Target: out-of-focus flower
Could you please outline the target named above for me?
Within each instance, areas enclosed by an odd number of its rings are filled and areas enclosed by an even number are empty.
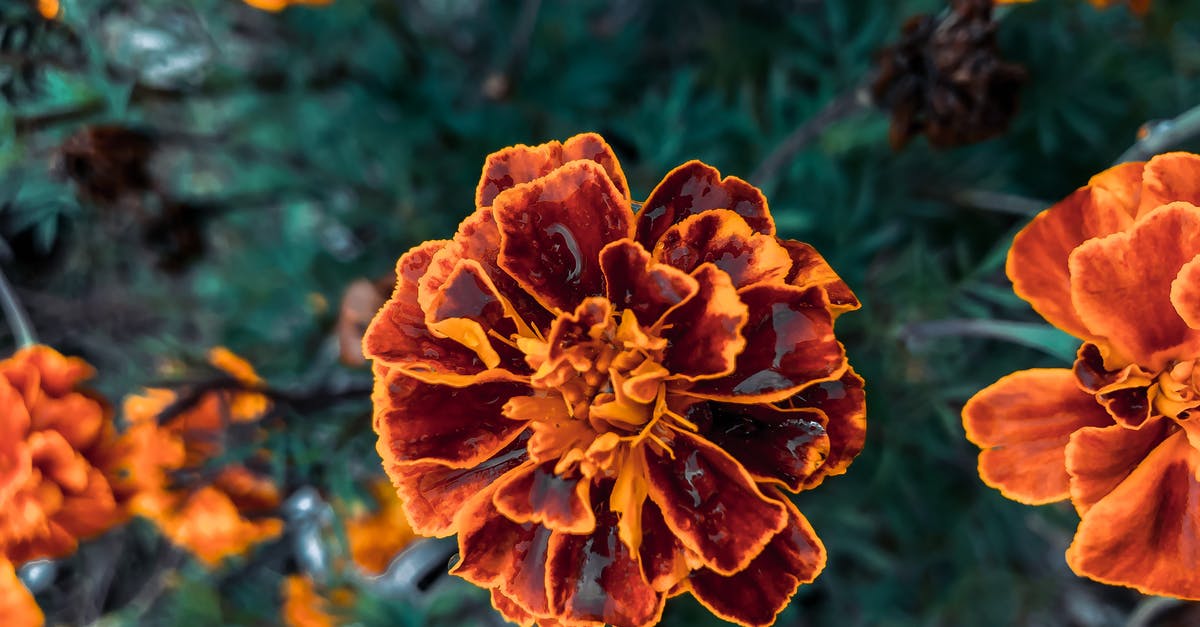
[[[844,471],[864,444],[865,412],[862,381],[850,368],[833,331],[834,318],[860,304],[812,246],[778,238],[763,194],[747,183],[694,160],[671,171],[634,215],[624,174],[609,146],[596,134],[582,134],[562,143],[507,148],[488,157],[476,195],[477,211],[463,222],[453,240],[426,242],[399,258],[395,293],[369,327],[363,344],[376,372],[374,421],[384,462],[416,533],[458,537],[461,558],[452,572],[491,591],[494,606],[518,624],[639,626],[656,623],[668,596],[690,592],[717,615],[747,625],[770,625],[800,585],[813,580],[825,564],[825,548],[783,490],[800,491]]]
[[[290,6],[299,6],[303,5],[316,6],[331,4],[332,0],[243,0],[248,5],[263,10],[274,12],[278,12]]]
[[[382,479],[371,484],[371,492],[375,502],[374,508],[369,508],[361,503],[355,505],[345,519],[344,525],[352,560],[360,568],[369,575],[378,575],[384,572],[394,557],[417,537],[408,520],[396,491],[388,480]]]
[[[1029,302],[1049,323],[1083,340],[1073,369],[1038,369],[1015,372],[975,395],[962,410],[967,437],[982,448],[978,469],[983,480],[1013,500],[1034,504],[1070,499],[1082,518],[1066,559],[1076,574],[1158,595],[1200,599],[1200,512],[1195,505],[1200,489],[1200,367],[1200,156],[1173,152],[1142,163],[1124,163],[1095,176],[1088,184],[1038,216],[1015,237],[1006,268],[1017,294]]]
[[[1094,6],[1100,9],[1106,9],[1117,4],[1128,4],[1133,12],[1139,15],[1145,15],[1148,11],[1152,0],[1129,0],[1125,3],[1120,0],[1087,0]],[[1036,0],[995,0],[996,4],[1022,4],[1034,2]]]
[[[65,357],[47,346],[24,348],[0,363],[0,556],[18,565],[32,559],[61,557],[74,552],[79,541],[98,535],[119,522],[122,516],[106,474],[98,467],[114,445],[115,434],[110,410],[103,400],[77,386],[94,374],[92,368],[80,359]]]
[[[282,580],[282,595],[283,599],[282,614],[283,624],[287,627],[335,627],[344,623],[339,615],[354,604],[355,594],[347,588],[341,587],[324,594],[319,593],[311,579],[304,575],[291,575]]]
[[[58,0],[37,0],[37,11],[46,19],[54,19],[59,16],[60,8],[60,4]]]
[[[349,285],[342,296],[336,328],[336,332],[342,364],[355,367],[365,365],[367,361],[362,351],[362,339],[367,327],[372,319],[384,303],[389,295],[391,285],[395,282],[395,277],[389,274],[385,287],[380,280],[374,282],[367,279],[357,279]]]
[[[256,544],[275,537],[282,531],[282,521],[274,516],[281,499],[275,484],[238,463],[212,467],[215,459],[224,453],[231,428],[256,422],[270,407],[270,400],[258,390],[264,384],[249,364],[225,348],[210,350],[209,361],[231,377],[232,386],[203,390],[197,398],[186,399],[170,389],[152,389],[125,399],[124,412],[130,427],[121,437],[119,454],[114,457],[117,493],[129,501],[128,510],[155,523],[164,535],[212,568],[231,555],[243,554]]]
[[[900,148],[917,135],[924,134],[932,145],[944,148],[979,142],[1005,132],[1018,107],[1019,91],[1027,75],[1021,66],[1003,61],[998,54],[991,0],[951,0],[951,10],[944,16],[920,15],[912,17],[904,24],[900,42],[879,52],[878,74],[872,86],[873,97],[878,104],[891,112],[890,140],[893,148]]]
[[[343,523],[353,566],[368,576],[376,576],[384,573],[394,557],[417,538],[409,523],[396,493],[387,479],[381,479],[371,483],[370,490],[374,503],[370,506],[361,502],[348,506],[334,506],[344,517]],[[318,591],[310,578],[304,575],[294,575],[283,579],[283,621],[290,627],[331,627],[342,624],[339,613],[352,606],[356,598],[355,592],[347,587],[335,587],[322,593]]]
[[[18,578],[12,563],[0,555],[0,615],[3,619],[4,625],[11,627],[42,627],[44,623],[44,616],[36,601]]]

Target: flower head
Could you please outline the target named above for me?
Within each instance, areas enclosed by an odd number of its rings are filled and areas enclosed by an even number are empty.
[[[259,9],[272,12],[279,12],[291,6],[310,5],[318,6],[330,4],[333,0],[243,0],[247,5]]]
[[[461,559],[452,572],[492,591],[493,603],[507,618],[523,624],[648,626],[658,620],[666,597],[689,591],[718,615],[748,625],[770,625],[800,584],[811,581],[824,566],[825,548],[783,492],[807,489],[844,470],[862,446],[866,423],[861,380],[850,368],[832,330],[836,316],[859,306],[853,294],[812,246],[776,237],[774,223],[759,189],[694,160],[671,171],[634,214],[626,179],[613,152],[599,136],[584,133],[563,143],[510,147],[487,158],[473,212],[450,241],[428,241],[399,258],[396,289],[363,338],[376,373],[375,416],[379,452],[418,534],[458,535]]]
[[[222,347],[210,351],[209,361],[231,378],[237,389],[218,388],[201,392],[196,398],[183,398],[173,390],[153,388],[125,399],[124,412],[130,428],[121,436],[119,452],[114,457],[117,493],[128,501],[128,510],[153,522],[174,543],[187,549],[208,566],[214,567],[227,557],[244,553],[256,544],[277,536],[282,530],[282,521],[272,515],[280,504],[280,494],[273,482],[238,463],[215,466],[211,463],[225,452],[225,442],[233,429],[250,427],[270,408],[270,400],[256,389],[264,384],[248,363]]]
[[[109,480],[100,466],[113,445],[115,435],[110,409],[101,399],[78,388],[78,384],[93,375],[93,369],[80,359],[65,357],[47,346],[35,346],[21,350],[0,364],[0,556],[18,565],[31,559],[63,557],[75,551],[78,541],[98,535],[119,522],[122,517]]]
[[[1038,216],[1016,236],[1006,266],[1016,292],[1050,323],[1084,341],[1073,368],[1025,370],[1008,376],[975,395],[963,409],[967,437],[982,448],[978,469],[983,480],[1014,500],[1034,504],[1070,499],[1082,518],[1066,559],[1074,572],[1103,582],[1128,586],[1153,594],[1200,599],[1200,515],[1193,500],[1200,491],[1200,412],[1200,206],[1200,156],[1173,152],[1142,163],[1121,164],[1094,177],[1088,184]]]

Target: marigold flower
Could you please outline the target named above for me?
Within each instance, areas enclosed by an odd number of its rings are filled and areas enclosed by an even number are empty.
[[[45,621],[43,613],[33,597],[18,578],[13,564],[0,555],[0,614],[4,619],[4,625],[11,627],[42,627]]]
[[[281,534],[282,521],[272,516],[280,504],[279,490],[271,481],[236,463],[209,470],[210,461],[221,454],[229,426],[257,421],[270,407],[269,398],[254,389],[264,384],[249,364],[223,347],[210,351],[209,361],[246,389],[214,389],[203,392],[194,402],[180,408],[181,398],[173,390],[153,389],[126,398],[123,409],[130,428],[121,436],[119,453],[114,456],[115,484],[119,495],[128,500],[128,510],[153,522],[169,540],[193,553],[200,561],[213,568],[230,555],[243,554],[256,544]]]
[[[1152,0],[1128,0],[1128,4],[1133,12],[1139,15],[1145,15],[1148,11]],[[1101,9],[1106,9],[1116,4],[1120,4],[1120,0],[1087,0],[1095,7]],[[1036,0],[995,0],[996,4],[1022,4],[1034,2]]]
[[[99,466],[113,444],[115,436],[110,409],[99,397],[79,389],[77,384],[91,377],[94,370],[81,359],[65,357],[49,347],[39,345],[21,350],[0,363],[0,465],[0,556],[18,565],[32,559],[62,557],[75,551],[78,541],[98,535],[119,522],[122,516],[108,478]]]
[[[371,483],[370,490],[376,504],[370,509],[363,503],[357,503],[348,509],[335,503],[335,510],[346,515],[343,522],[352,563],[366,575],[375,576],[383,574],[396,556],[418,537],[413,531],[402,508],[402,504],[389,480],[383,479]],[[355,602],[356,594],[351,588],[336,587],[323,593],[318,591],[310,578],[304,575],[294,575],[285,578],[282,584],[283,599],[282,616],[287,627],[333,627],[344,623],[341,614]]]
[[[1032,505],[1070,499],[1082,518],[1066,559],[1075,573],[1106,583],[1128,586],[1150,594],[1200,599],[1200,514],[1194,499],[1200,492],[1200,431],[1195,424],[1200,401],[1200,228],[1200,155],[1174,153],[1113,167],[1037,217],[1015,237],[1006,268],[1017,294],[1029,302],[1049,323],[1083,340],[1073,369],[1038,369],[1015,372],[975,395],[962,410],[967,437],[982,448],[978,469],[983,480],[1012,499]]]
[[[461,224],[453,240],[424,242],[399,258],[395,292],[368,329],[363,345],[376,373],[374,418],[379,450],[416,532],[436,536],[458,534],[460,559],[452,572],[491,591],[494,606],[517,624],[642,626],[657,622],[667,596],[690,592],[717,615],[745,625],[769,625],[801,584],[812,581],[826,563],[823,544],[784,493],[815,487],[827,476],[843,473],[862,446],[866,425],[862,381],[850,368],[833,331],[834,318],[860,303],[812,246],[779,238],[761,191],[695,160],[671,171],[634,214],[625,175],[609,146],[596,134],[583,134],[562,143],[510,147],[488,157],[476,195],[477,210]]]
[[[297,6],[304,5],[317,6],[330,4],[333,0],[244,0],[245,4],[258,9],[273,12],[278,12],[290,6]]]
[[[346,535],[352,560],[357,566],[369,575],[378,575],[383,573],[397,554],[418,537],[413,530],[404,512],[401,501],[389,481],[382,479],[372,483],[370,490],[376,504],[372,511],[360,504],[353,509],[344,521]]]
[[[282,613],[283,624],[287,627],[335,627],[344,623],[339,616],[339,610],[344,610],[354,603],[354,594],[346,588],[338,588],[331,592],[328,597],[319,593],[311,579],[304,575],[291,575],[284,578],[281,585],[283,598]]]

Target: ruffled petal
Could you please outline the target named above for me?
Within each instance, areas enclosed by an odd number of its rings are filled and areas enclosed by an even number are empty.
[[[647,580],[636,557],[619,538],[616,516],[600,503],[594,531],[583,536],[556,532],[551,536],[547,567],[552,612],[568,624],[589,623],[641,627],[657,624],[664,608],[665,596],[653,589]]]
[[[435,297],[460,263],[465,259],[478,263],[501,297],[511,308],[516,317],[539,328],[545,328],[554,317],[518,281],[499,265],[501,234],[494,210],[490,207],[478,209],[461,222],[451,242],[435,253],[426,272],[420,277],[418,301],[422,310],[427,311],[432,305]]]
[[[1200,598],[1200,534],[1200,481],[1196,478],[1200,469],[1200,451],[1191,446],[1185,434],[1178,431],[1160,444],[1110,493],[1090,508],[1082,518],[1074,539],[1066,554],[1068,564],[1076,573],[1108,584],[1128,586],[1147,594],[1193,599]]]
[[[670,443],[672,454],[648,458],[647,475],[650,499],[661,509],[666,524],[685,546],[699,555],[708,567],[722,574],[730,574],[743,569],[786,524],[787,514],[783,505],[765,496],[745,469],[727,453],[705,440],[689,433],[676,431]]]
[[[804,289],[778,284],[758,284],[739,291],[738,295],[749,311],[749,318],[742,332],[746,342],[745,347],[737,357],[735,369],[728,376],[699,382],[686,393],[713,399],[745,403],[772,402],[785,399],[814,382],[839,378],[846,368],[845,351],[834,336],[833,321],[824,292],[816,287]]]
[[[740,288],[759,282],[781,282],[789,273],[792,266],[791,256],[773,235],[764,235],[753,230],[740,215],[726,209],[714,209],[687,217],[664,232],[652,252],[655,259],[686,272],[691,272],[703,263],[710,262],[730,276],[735,287]]]
[[[852,368],[848,368],[840,379],[816,383],[805,388],[782,404],[793,409],[813,408],[819,412],[818,416],[824,418],[822,424],[829,441],[829,452],[823,463],[803,481],[802,489],[810,489],[822,483],[826,477],[844,474],[852,462],[863,449],[867,432],[864,381]]]
[[[373,399],[375,409],[375,428],[380,437],[378,448],[386,464],[429,461],[435,461],[451,467],[470,468],[494,456],[526,429],[526,422],[506,418],[501,411],[510,398],[530,393],[527,385],[508,382],[483,383],[461,388],[426,383],[399,373],[377,377]]]
[[[1151,417],[1151,401],[1148,393],[1154,377],[1135,364],[1130,364],[1118,370],[1107,370],[1101,350],[1096,344],[1085,343],[1078,350],[1073,372],[1080,387],[1095,396],[1096,400],[1104,407],[1116,422],[1130,428],[1138,428]]]
[[[1072,251],[1085,241],[1125,230],[1133,221],[1133,208],[1123,204],[1119,193],[1126,190],[1122,181],[1137,176],[1140,180],[1141,164],[1123,164],[1097,176],[1089,186],[1081,188],[1037,216],[1016,235],[1008,256],[1006,269],[1017,295],[1030,303],[1037,312],[1053,325],[1083,340],[1094,340],[1094,336],[1076,313],[1071,297],[1068,259]]]
[[[44,616],[34,597],[29,592],[21,582],[16,573],[13,564],[4,557],[0,557],[0,616],[4,616],[4,624],[10,627],[41,627],[44,623]]]
[[[830,303],[830,308],[835,318],[842,313],[859,309],[861,304],[850,288],[837,274],[821,255],[811,245],[793,240],[782,240],[781,243],[788,252],[792,262],[791,268],[784,281],[797,287],[806,288],[817,286],[825,291]]]
[[[830,449],[830,440],[822,423],[828,420],[819,411],[814,409],[784,409],[768,404],[739,404],[711,402],[712,426],[705,436],[715,445],[727,452],[743,466],[756,481],[777,483],[798,492],[810,476],[824,464]]]
[[[566,479],[554,473],[554,463],[535,465],[531,463],[524,468],[511,472],[497,484],[494,503],[499,511],[512,521],[537,523],[559,532],[577,534],[590,534],[596,526],[596,518],[591,506],[591,481],[587,479]]]
[[[442,241],[431,241],[414,248],[400,258],[396,268],[397,283],[393,294],[368,327],[363,339],[363,351],[365,356],[426,381],[452,383],[462,385],[473,381],[488,368],[478,354],[455,340],[433,336],[426,325],[424,311],[418,302],[418,281],[426,272],[435,254],[449,243]],[[489,376],[502,376],[499,372],[489,370]]]
[[[533,181],[547,175],[564,164],[576,160],[589,160],[600,164],[616,188],[629,201],[628,184],[614,152],[600,135],[593,133],[584,133],[575,136],[562,143],[554,141],[536,146],[518,145],[505,148],[487,157],[476,193],[476,207],[488,207],[500,193],[517,185]]]
[[[773,236],[776,230],[765,199],[760,190],[743,180],[732,176],[722,179],[717,169],[694,160],[679,166],[667,174],[652,192],[637,214],[635,240],[648,250],[653,250],[662,235],[672,226],[692,215],[713,209],[728,209],[741,216],[755,231]]]
[[[450,572],[483,588],[498,588],[502,594],[527,613],[538,616],[550,615],[546,569],[547,551],[552,532],[545,527],[531,523],[516,523],[505,517],[493,505],[493,489],[486,489],[469,502],[458,515],[455,522],[459,530],[459,561]]]
[[[663,318],[664,324],[662,336],[670,341],[662,363],[671,373],[692,379],[723,376],[733,371],[739,354],[746,347],[741,332],[747,321],[748,310],[738,297],[737,293],[728,276],[712,264],[704,264],[691,273],[699,287],[695,295],[672,310]]]
[[[1062,500],[1069,496],[1069,479],[1066,468],[1065,448],[1072,433],[1084,427],[1112,425],[1112,420],[1091,395],[1079,389],[1070,369],[1035,369],[1016,372],[1001,379],[973,396],[963,408],[963,422],[967,438],[982,449],[979,459],[979,474],[984,483],[999,490],[1008,498],[1028,504],[1040,504]]]
[[[1193,359],[1200,354],[1200,330],[1189,328],[1170,302],[1171,285],[1184,265],[1200,254],[1200,208],[1187,203],[1173,203],[1155,210],[1141,219],[1127,232],[1117,233],[1083,243],[1070,256],[1071,296],[1079,317],[1091,332],[1106,339],[1105,345],[1112,349],[1120,363],[1136,363],[1152,371],[1162,370],[1172,359]]]
[[[632,216],[629,202],[614,186],[602,168],[591,161],[572,161],[545,177],[506,191],[495,199],[494,209],[501,236],[499,265],[550,310],[571,310],[586,297],[604,294],[604,279],[599,263],[599,253],[607,244],[630,236]]]
[[[699,283],[688,274],[665,264],[655,262],[648,252],[633,240],[623,239],[608,245],[600,253],[600,264],[605,276],[606,296],[616,309],[633,311],[639,322],[646,327],[654,325],[672,308],[696,294],[699,289]]]
[[[694,596],[717,616],[746,627],[765,627],[773,624],[778,614],[784,610],[800,585],[812,582],[823,569],[826,562],[825,548],[803,515],[781,495],[775,494],[787,507],[789,517],[787,525],[746,569],[731,576],[723,576],[706,569],[697,570],[690,576],[689,585]]]
[[[481,264],[475,260],[461,259],[424,308],[427,328],[436,336],[451,338],[476,353],[487,368],[495,368],[502,363],[510,371],[521,372],[524,367],[523,355],[515,348],[503,341],[492,341],[493,334],[507,339],[524,326],[524,322],[508,302],[502,298]]]
[[[1200,256],[1199,254],[1181,268],[1171,287],[1171,301],[1180,317],[1193,329],[1200,329]]]
[[[453,468],[434,462],[384,465],[402,501],[402,507],[415,532],[422,536],[445,537],[457,532],[454,521],[456,515],[470,499],[487,487],[494,484],[505,474],[523,464],[529,458],[524,446],[528,438],[523,434],[495,456],[472,468]]]
[[[1158,418],[1144,425],[1139,429],[1130,429],[1120,425],[1112,425],[1104,427],[1085,427],[1072,434],[1065,450],[1066,467],[1069,477],[1070,496],[1073,504],[1081,516],[1120,485],[1129,475],[1166,436],[1171,423],[1170,419]]]
[[[639,556],[645,574],[653,589],[660,592],[665,592],[673,589],[688,576],[691,570],[688,557],[689,551],[680,539],[668,527],[658,506],[650,502],[645,502],[640,520],[641,526],[641,543],[639,549]]]
[[[1173,152],[1155,156],[1144,164],[1141,193],[1138,205],[1138,218],[1166,204],[1181,201],[1200,206],[1200,155],[1183,152]]]
[[[497,588],[492,588],[491,593],[491,602],[494,609],[507,621],[515,624],[521,627],[531,627],[536,624],[538,618],[528,611],[523,608],[514,600],[506,595]]]

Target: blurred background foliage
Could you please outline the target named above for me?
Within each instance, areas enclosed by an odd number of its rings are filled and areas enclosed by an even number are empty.
[[[978,480],[975,448],[964,440],[958,410],[972,393],[1014,369],[1067,365],[1076,344],[1048,326],[1011,292],[1002,268],[1011,237],[1030,217],[1118,159],[1148,121],[1174,117],[1200,103],[1200,2],[1156,0],[1143,18],[1120,6],[1101,11],[1081,0],[1048,0],[998,9],[1001,56],[1028,71],[1019,110],[1006,135],[971,146],[939,152],[919,138],[897,152],[888,146],[888,115],[861,103],[879,49],[894,42],[908,16],[946,11],[939,0],[615,1],[486,3],[481,0],[344,0],[271,14],[232,0],[63,0],[58,20],[44,21],[25,0],[4,0],[0,14],[0,257],[43,342],[98,366],[97,387],[113,398],[198,371],[206,347],[225,344],[252,361],[272,386],[317,401],[291,406],[270,441],[276,475],[289,492],[311,485],[332,502],[361,497],[363,480],[379,474],[369,416],[369,371],[340,364],[336,332],[342,295],[354,279],[385,280],[399,254],[422,240],[448,237],[472,208],[474,187],[485,155],[509,144],[541,142],[595,129],[613,143],[638,198],[672,167],[694,157],[763,186],[783,236],[814,243],[856,291],[865,307],[840,319],[839,335],[869,386],[868,446],[848,473],[796,498],[829,549],[829,565],[780,618],[779,625],[1124,625],[1140,597],[1075,578],[1061,557],[1077,520],[1069,505],[1030,508],[1007,500]],[[89,545],[61,566],[54,584],[38,596],[53,622],[109,614],[102,624],[270,624],[278,621],[279,578],[298,564],[288,537],[214,573],[172,552],[143,524]],[[494,625],[484,594],[458,582],[440,582],[419,597],[360,594],[352,616],[364,625]],[[693,602],[670,601],[663,625],[721,625]],[[768,159],[799,128],[809,141]]]

